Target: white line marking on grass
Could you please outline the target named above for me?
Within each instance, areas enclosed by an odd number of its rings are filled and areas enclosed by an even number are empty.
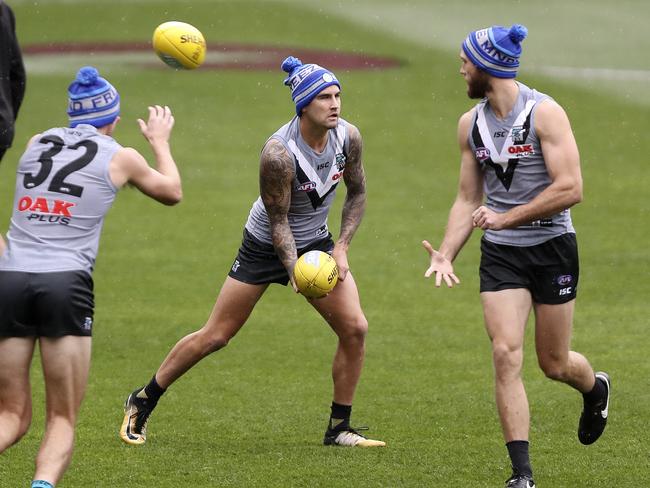
[[[560,66],[548,66],[535,70],[538,72],[552,77],[568,79],[581,79],[611,81],[631,81],[646,82],[650,81],[650,70],[613,69],[609,68],[583,68]]]

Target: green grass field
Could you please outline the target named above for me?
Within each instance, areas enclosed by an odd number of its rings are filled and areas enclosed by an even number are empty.
[[[66,89],[78,66],[94,63],[121,92],[123,117],[115,138],[151,156],[135,122],[151,103],[171,105],[177,119],[171,144],[183,177],[185,201],[168,209],[131,190],[122,191],[106,220],[95,275],[96,306],[93,359],[88,389],[80,417],[75,458],[60,487],[348,487],[500,487],[510,473],[493,398],[491,355],[478,298],[478,232],[474,235],[455,264],[463,285],[453,290],[437,289],[422,277],[429,262],[420,240],[440,241],[456,190],[459,157],[455,137],[458,116],[470,107],[454,49],[399,34],[397,27],[377,28],[370,20],[354,21],[369,2],[350,2],[357,12],[349,21],[324,2],[216,1],[13,1],[21,45],[77,41],[149,41],[154,27],[165,20],[182,20],[198,25],[210,42],[273,45],[325,49],[395,57],[402,66],[384,71],[337,71],[343,87],[343,116],[358,126],[364,137],[364,161],[368,182],[368,211],[351,247],[350,261],[370,325],[365,368],[354,405],[353,423],[371,426],[371,435],[388,442],[384,450],[327,449],[321,445],[331,399],[330,367],[336,338],[304,300],[280,286],[271,287],[244,328],[227,348],[206,359],[170,388],[149,423],[149,442],[143,447],[125,446],[118,438],[125,395],[151,377],[172,344],[204,323],[240,244],[242,227],[258,191],[258,154],[265,139],[294,114],[280,68],[270,71],[145,69],[112,63],[94,54],[55,60],[46,68],[28,58],[28,88],[18,123],[15,145],[0,165],[0,232],[5,232],[10,218],[16,162],[29,136],[53,125],[65,125]],[[582,270],[573,344],[595,367],[610,372],[614,389],[610,423],[602,439],[590,448],[580,445],[575,434],[582,400],[572,389],[545,379],[537,366],[529,327],[524,374],[531,407],[531,456],[539,488],[650,486],[647,440],[650,375],[648,329],[650,206],[645,192],[650,186],[648,166],[650,120],[647,103],[637,105],[619,95],[627,83],[609,92],[530,71],[522,72],[521,81],[553,96],[569,113],[581,152],[585,200],[572,211],[580,245]],[[39,360],[33,362],[34,421],[27,437],[0,456],[0,487],[28,486],[43,428],[44,394]],[[461,23],[477,29],[503,16],[505,24],[516,20],[515,2],[488,1],[494,8],[489,18],[474,12]],[[636,13],[633,1],[600,16],[611,37]],[[589,22],[574,22],[573,47],[591,57]],[[643,69],[631,45],[625,62],[596,67]],[[411,2],[413,23],[431,13],[425,2]],[[329,223],[337,235],[342,189]],[[378,19],[389,12],[390,2],[376,3]],[[540,53],[532,36],[523,47]],[[549,2],[553,15],[561,16],[559,3]],[[555,29],[537,18],[536,29]],[[433,16],[432,30],[445,18]],[[457,31],[457,46],[468,32]]]

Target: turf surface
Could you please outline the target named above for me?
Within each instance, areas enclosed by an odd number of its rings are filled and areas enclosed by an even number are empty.
[[[178,71],[106,65],[106,73],[122,95],[122,119],[116,138],[150,155],[135,122],[152,102],[171,105],[177,119],[172,148],[182,172],[185,198],[179,207],[164,208],[132,190],[122,191],[106,221],[95,276],[96,308],[93,361],[87,395],[81,412],[75,458],[60,486],[258,487],[431,486],[500,486],[510,473],[493,400],[491,360],[477,293],[478,232],[471,239],[455,264],[463,285],[454,290],[438,289],[422,278],[428,262],[420,240],[439,242],[456,189],[458,162],[455,134],[458,115],[470,108],[455,53],[426,45],[295,2],[146,2],[13,2],[21,44],[78,41],[148,41],[155,25],[174,18],[198,25],[210,42],[233,42],[310,47],[400,58],[402,67],[383,71],[337,71],[343,86],[343,115],[363,132],[369,193],[367,215],[351,246],[350,260],[370,326],[367,359],[352,415],[354,423],[371,425],[371,435],[388,442],[382,450],[329,449],[321,445],[331,397],[330,365],[335,345],[334,336],[305,302],[282,287],[271,287],[244,328],[226,349],[206,359],[170,389],[152,418],[148,445],[137,448],[123,445],[117,437],[125,395],[149,379],[175,340],[203,324],[240,243],[242,226],[257,192],[258,152],[265,138],[291,117],[293,108],[280,71]],[[575,435],[581,400],[570,388],[547,381],[537,367],[529,329],[524,373],[531,406],[531,454],[539,487],[635,487],[649,484],[647,450],[643,432],[648,423],[648,305],[649,235],[648,110],[607,94],[598,95],[565,81],[526,75],[522,81],[552,95],[569,113],[581,152],[586,199],[572,211],[580,245],[582,267],[573,346],[613,378],[611,421],[601,441],[591,447],[580,446]],[[6,229],[10,214],[17,157],[30,134],[65,122],[65,90],[74,73],[40,70],[28,58],[29,85],[17,129],[17,141],[0,166],[0,228]],[[40,364],[33,364],[34,421],[24,440],[0,456],[0,487],[28,486],[43,426],[44,397]],[[329,222],[336,236],[342,194]],[[80,67],[97,59],[90,53],[75,60]]]

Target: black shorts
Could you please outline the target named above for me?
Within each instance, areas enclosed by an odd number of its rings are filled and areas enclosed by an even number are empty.
[[[59,337],[67,335],[82,336],[91,336],[94,306],[93,279],[86,271],[74,271],[43,273],[34,273],[2,270],[0,274],[0,337]]]
[[[572,233],[567,233],[549,240],[538,245],[522,247],[495,244],[483,238],[481,242],[480,292],[498,291],[508,289],[525,288],[530,291],[534,302],[544,304],[562,304],[576,298],[579,275],[579,263],[576,236]]]
[[[288,274],[283,264],[278,257],[273,246],[261,242],[244,229],[241,247],[228,275],[239,281],[250,284],[259,284],[278,283],[286,286],[289,281]],[[298,256],[312,250],[320,250],[331,254],[334,247],[332,237],[330,233],[323,239],[316,241],[303,248],[298,250]]]

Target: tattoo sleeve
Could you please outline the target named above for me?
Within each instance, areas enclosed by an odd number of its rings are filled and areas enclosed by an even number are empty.
[[[270,221],[270,227],[273,244],[279,258],[290,274],[297,259],[297,252],[294,238],[289,225],[288,217],[291,195],[291,186],[295,173],[295,167],[293,159],[284,146],[278,140],[272,139],[265,145],[261,155],[260,166],[260,194]]]
[[[341,226],[339,242],[345,245],[349,244],[361,221],[365,210],[366,200],[366,183],[364,170],[362,162],[362,139],[360,133],[354,126],[350,126],[349,145],[347,161],[343,177],[347,190],[346,197],[343,205]]]

